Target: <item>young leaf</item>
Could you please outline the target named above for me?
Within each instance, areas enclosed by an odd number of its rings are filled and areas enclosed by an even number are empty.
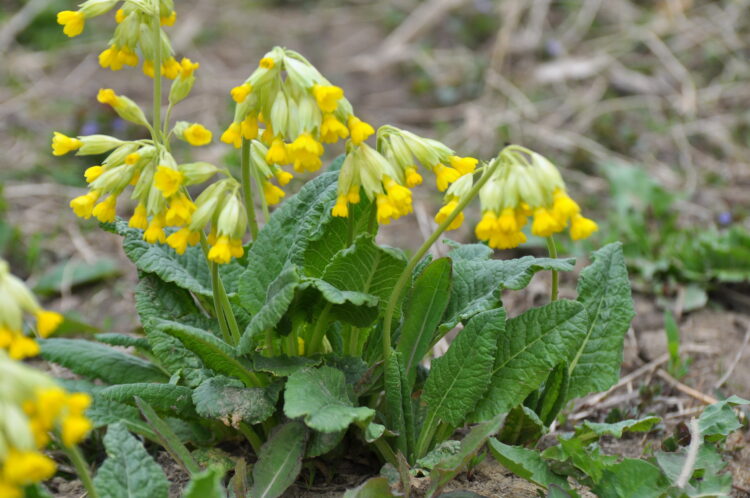
[[[364,482],[364,483],[356,488],[347,490],[344,494],[342,498],[394,498],[399,495],[394,495],[390,487],[388,480],[384,477],[373,477]]]
[[[535,410],[544,425],[550,426],[565,403],[569,386],[569,377],[568,366],[566,362],[560,362],[553,370],[545,381],[541,388],[540,398]]]
[[[577,427],[575,433],[577,437],[585,437],[590,434],[594,434],[598,437],[609,435],[617,438],[621,438],[624,432],[648,432],[657,424],[661,421],[661,418],[652,416],[634,420],[626,420],[615,423],[600,423],[585,421],[582,425]]]
[[[539,308],[534,308],[515,318],[508,320],[505,329],[498,337],[497,354],[494,364],[489,389],[480,401],[471,419],[475,421],[486,420],[500,413],[505,413],[520,403],[546,379],[555,365],[570,358],[586,333],[586,312],[582,304],[572,301],[559,300]]]
[[[374,410],[366,407],[354,407],[349,396],[344,374],[339,370],[326,366],[318,368],[307,368],[296,372],[289,377],[286,385],[285,394],[284,412],[288,418],[304,417],[304,422],[308,427],[323,432],[335,432],[345,429],[353,422],[369,422],[375,414]]]
[[[77,374],[93,380],[98,379],[111,384],[122,384],[144,382],[168,382],[168,378],[159,368],[145,360],[119,351],[99,343],[77,339],[38,339],[43,358],[48,361],[62,365]]]
[[[427,266],[415,281],[409,298],[405,305],[404,318],[396,348],[403,356],[408,388],[414,385],[416,374],[417,366],[429,349],[433,338],[447,306],[450,292],[452,267],[451,260],[447,258],[440,258]]]
[[[528,284],[535,273],[545,270],[572,271],[575,259],[560,259],[538,258],[528,256],[512,260],[487,260],[465,259],[454,260],[453,277],[449,303],[446,310],[443,322],[440,326],[440,332],[444,333],[478,313],[498,307],[502,290],[507,289],[518,290],[524,288]]]
[[[405,373],[401,363],[401,353],[393,352],[385,359],[384,376],[384,384],[386,408],[386,421],[389,429],[397,434],[396,439],[396,447],[403,455],[410,456],[410,449],[414,447],[414,418],[411,400],[411,390],[407,388]]]
[[[150,346],[147,339],[143,337],[134,336],[116,333],[101,333],[94,335],[97,341],[113,346],[128,347],[133,347],[145,351],[150,351]]]
[[[566,479],[552,472],[547,464],[542,458],[540,454],[536,451],[516,446],[510,446],[502,443],[494,438],[490,438],[488,442],[488,446],[494,458],[501,464],[515,474],[545,489],[554,484],[566,489],[568,488]]]
[[[426,420],[431,421],[436,417],[455,427],[462,425],[467,415],[472,412],[485,393],[492,374],[492,369],[497,348],[497,337],[505,330],[505,311],[501,308],[476,315],[457,336],[444,356],[434,360],[429,376],[425,385],[422,401],[427,404],[428,412]],[[423,429],[428,428],[427,422]]]
[[[116,261],[109,258],[101,258],[92,263],[72,260],[67,260],[55,266],[43,274],[39,279],[33,290],[37,294],[46,295],[58,293],[62,292],[64,285],[69,289],[79,285],[88,284],[116,276],[120,274],[120,270]]]
[[[203,417],[219,419],[227,425],[236,427],[241,422],[252,424],[263,422],[273,415],[279,392],[278,388],[245,388],[240,381],[220,376],[205,380],[192,394],[197,412]]]
[[[312,431],[306,449],[305,458],[314,458],[325,454],[336,448],[343,439],[347,431],[342,429],[341,431],[330,433],[325,433],[317,431]]]
[[[107,453],[107,458],[99,469],[94,479],[94,485],[101,498],[164,498],[168,497],[169,483],[161,468],[147,452],[142,445],[127,430],[124,425],[118,423],[110,425],[104,438],[104,443]]]
[[[512,445],[525,445],[529,443],[536,442],[545,432],[546,426],[535,412],[531,409],[523,405],[517,405],[507,415],[503,427],[497,436],[498,440],[504,443]]]
[[[731,396],[731,397],[708,406],[704,410],[699,419],[699,426],[701,434],[710,441],[717,440],[730,434],[741,427],[741,425],[736,414],[733,409],[734,406],[750,404],[750,401],[744,399],[737,396]]]
[[[255,498],[275,498],[280,496],[295,480],[300,471],[304,450],[307,430],[301,422],[290,421],[279,428],[262,447],[258,456],[258,460],[253,469],[253,485],[249,495]]]
[[[341,321],[346,322],[358,327],[367,327],[377,318],[379,301],[378,297],[362,292],[345,290],[341,290],[322,279],[305,277],[299,289],[306,289],[308,293],[316,292],[328,303],[333,305],[330,312],[332,316]]]
[[[569,365],[570,383],[567,400],[585,395],[591,392],[606,390],[618,381],[622,356],[623,340],[634,314],[630,285],[620,243],[612,243],[593,253],[594,262],[582,271],[578,283],[578,301],[585,306],[588,318],[586,333]]]
[[[636,459],[624,459],[623,461],[607,468],[598,484],[592,490],[601,498],[620,498],[624,497],[655,498],[663,496],[669,486],[658,467],[644,460]]]
[[[133,397],[138,396],[154,407],[157,411],[174,416],[191,418],[195,416],[195,410],[192,400],[192,389],[187,387],[168,384],[146,383],[127,384],[110,386],[98,392],[98,396],[119,402],[134,405],[135,401]]]
[[[220,467],[212,467],[192,476],[191,480],[188,484],[183,493],[181,498],[226,498],[226,493],[221,482],[224,472]]]

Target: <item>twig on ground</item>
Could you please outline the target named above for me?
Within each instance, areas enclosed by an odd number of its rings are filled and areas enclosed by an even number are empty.
[[[689,425],[691,439],[683,467],[674,485],[682,490],[688,484],[689,480],[693,473],[699,449],[702,444],[702,439],[697,418],[692,418]]]
[[[717,389],[724,385],[732,374],[741,359],[750,340],[750,324],[746,323],[746,330],[742,344],[736,354],[732,362],[727,370],[723,376],[718,380],[714,386]]]
[[[663,370],[661,369],[656,372],[656,375],[676,389],[683,393],[696,399],[707,405],[713,404],[719,401],[715,398],[705,394],[680,382]]]

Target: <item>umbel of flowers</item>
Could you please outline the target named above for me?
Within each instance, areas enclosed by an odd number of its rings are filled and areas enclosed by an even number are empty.
[[[0,435],[0,497],[13,498],[24,496],[24,487],[52,478],[56,470],[56,463],[42,452],[54,438],[65,447],[72,447],[84,439],[93,426],[84,414],[91,402],[90,395],[83,393],[68,393],[57,385],[54,380],[42,373],[10,359],[4,352],[0,351]],[[0,306],[6,307],[4,301]]]

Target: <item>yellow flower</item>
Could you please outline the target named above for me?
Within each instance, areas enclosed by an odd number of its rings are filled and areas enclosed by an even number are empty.
[[[20,360],[38,355],[40,350],[38,345],[34,340],[22,335],[19,333],[14,338],[8,349],[8,353],[11,359]]]
[[[352,185],[352,186],[347,193],[347,199],[349,203],[354,204],[358,204],[360,201],[360,185]]]
[[[482,218],[475,228],[475,234],[479,240],[489,240],[492,235],[496,229],[497,217],[493,211],[484,211]]]
[[[570,235],[573,240],[579,240],[587,238],[594,232],[598,231],[598,225],[593,220],[586,218],[579,214],[577,214],[572,216],[571,220]]]
[[[556,189],[553,195],[553,204],[552,208],[553,214],[562,225],[566,224],[569,219],[580,213],[580,206],[561,189]]]
[[[275,66],[275,62],[272,58],[268,57],[263,57],[259,62],[259,67],[269,70],[273,68]]]
[[[90,395],[85,393],[71,393],[67,398],[66,402],[70,413],[78,416],[82,415],[85,411],[92,403],[92,399]]]
[[[82,441],[93,427],[92,423],[87,418],[80,416],[68,417],[64,419],[62,423],[62,441],[65,446],[70,447]]]
[[[377,194],[376,198],[377,214],[377,220],[379,224],[389,224],[392,219],[397,219],[399,216],[399,211],[391,202],[389,198],[384,194]]]
[[[63,33],[69,37],[74,37],[79,35],[83,32],[85,23],[85,17],[83,13],[76,11],[62,11],[57,14],[57,23],[64,26]]]
[[[97,95],[97,99],[100,103],[109,105],[114,108],[116,108],[121,105],[121,101],[114,91],[115,90],[109,89],[100,89]]]
[[[230,248],[231,256],[235,258],[239,258],[243,256],[244,252],[244,249],[242,245],[242,241],[238,239],[230,239]]]
[[[99,191],[94,190],[86,194],[73,199],[70,201],[69,205],[77,216],[88,220],[91,217],[94,206],[100,195]]]
[[[236,148],[240,148],[242,144],[242,135],[241,124],[235,122],[230,125],[224,132],[220,138],[222,142],[233,145]]]
[[[133,228],[145,230],[148,226],[147,210],[145,206],[140,202],[136,207],[133,215],[129,221],[128,226]]]
[[[56,465],[53,460],[39,452],[33,451],[21,451],[11,448],[6,456],[3,467],[3,480],[18,485],[26,485],[43,481],[50,478],[54,475],[56,469]]]
[[[335,111],[338,106],[338,102],[344,95],[344,91],[340,87],[334,86],[330,86],[314,85],[312,88],[312,92],[321,111],[325,113],[330,113]]]
[[[273,205],[278,204],[285,195],[285,193],[278,187],[269,182],[265,181],[263,185],[263,190],[266,201],[269,205]]]
[[[525,234],[520,231],[517,232],[495,232],[489,240],[489,246],[495,249],[512,249],[527,241]]]
[[[147,60],[145,60],[142,67],[142,70],[145,75],[151,78],[154,78],[155,74],[154,68],[153,61]]]
[[[294,169],[298,172],[307,171],[314,172],[322,166],[320,158],[324,151],[322,144],[315,140],[310,133],[303,133],[296,138],[287,148],[289,159],[294,162]]]
[[[5,482],[0,479],[0,496],[7,498],[21,498],[24,496],[24,492],[21,488],[10,483]]]
[[[239,86],[233,88],[230,93],[234,101],[239,104],[244,102],[249,94],[252,92],[252,87],[248,82]]]
[[[117,54],[117,59],[120,64],[120,68],[124,64],[134,67],[139,63],[139,59],[136,53],[131,49],[127,47],[123,47]]]
[[[551,213],[550,211],[545,208],[538,208],[534,210],[534,218],[532,226],[532,234],[542,237],[546,237],[550,236],[554,233],[562,231],[564,229],[564,225],[559,222]]]
[[[280,164],[278,165],[287,164],[290,162],[287,152],[287,148],[282,139],[276,137],[273,141],[265,157],[266,161],[270,164]]]
[[[274,173],[274,175],[278,181],[279,185],[284,186],[288,184],[293,178],[292,174],[281,169],[277,169]]]
[[[179,193],[171,197],[169,209],[167,210],[165,218],[167,225],[176,226],[182,226],[187,224],[191,221],[192,214],[196,209],[195,205],[184,193]]]
[[[438,190],[442,192],[448,188],[449,184],[457,180],[461,175],[457,170],[451,167],[446,166],[442,164],[437,164],[434,169],[434,172],[436,176],[436,185]]]
[[[247,140],[251,140],[257,137],[259,129],[258,125],[258,121],[254,116],[248,115],[241,123],[241,129],[242,137]]]
[[[162,63],[161,73],[167,78],[172,80],[176,78],[180,73],[182,69],[181,64],[177,62],[175,58],[171,57]]]
[[[46,338],[50,336],[59,326],[63,320],[63,316],[59,313],[41,309],[36,312],[37,326],[37,331],[41,337]]]
[[[101,223],[112,222],[115,220],[116,212],[116,207],[117,197],[113,194],[112,194],[94,207],[92,213]]]
[[[458,199],[451,199],[446,205],[442,206],[438,213],[436,214],[435,218],[435,222],[439,224],[443,223],[455,210],[458,204]],[[446,230],[451,230],[458,229],[462,224],[464,220],[464,213],[460,212],[447,228]]]
[[[178,74],[181,79],[185,79],[191,77],[194,73],[200,66],[200,64],[196,62],[192,62],[189,58],[183,58],[179,64],[179,74]]]
[[[187,228],[182,228],[172,234],[166,239],[166,243],[175,250],[177,254],[184,254],[188,246],[188,245],[193,246],[199,242],[200,238],[200,233],[191,231]]]
[[[412,188],[419,185],[423,182],[423,178],[417,171],[416,167],[411,167],[406,168],[405,172],[405,178],[407,187]]]
[[[154,184],[162,193],[165,198],[168,198],[176,193],[180,188],[184,180],[184,173],[166,166],[161,165],[157,167],[157,171],[154,176]]]
[[[218,264],[226,264],[231,261],[232,253],[232,248],[230,245],[229,237],[225,235],[218,238],[215,243],[211,248],[207,256],[209,260]]]
[[[160,17],[160,25],[165,26],[169,26],[169,27],[173,26],[176,20],[176,15],[177,17],[176,11],[172,11],[170,15],[165,17]]]
[[[154,216],[145,231],[143,237],[147,242],[152,244],[157,242],[164,243],[166,240],[166,235],[163,229],[165,224],[165,215],[162,213]]]
[[[405,215],[412,212],[412,195],[409,189],[399,184],[389,177],[384,175],[382,182],[386,190],[390,202],[397,210],[399,215]]]
[[[459,172],[461,176],[471,173],[473,173],[479,160],[471,157],[465,157],[451,156],[450,158],[451,166]]]
[[[191,146],[202,146],[211,142],[212,138],[212,132],[201,125],[196,123],[188,127],[183,133],[185,139]]]
[[[349,212],[348,209],[348,204],[346,195],[339,195],[331,213],[335,217],[348,217]]]
[[[111,46],[100,53],[98,59],[101,67],[105,68],[109,68],[114,71],[117,71],[122,69],[125,63],[124,59],[120,57],[120,50],[114,46]],[[145,62],[144,64],[144,73],[145,71]]]
[[[115,19],[118,24],[122,23],[125,19],[126,17],[125,13],[123,9],[118,9],[115,14]]]
[[[140,155],[141,154],[133,152],[135,153],[128,154],[125,158],[124,162],[128,165],[135,165],[140,159]]]
[[[349,136],[349,129],[332,114],[325,114],[322,120],[320,128],[320,137],[322,142],[327,143],[334,143],[340,139],[343,139]]]
[[[78,150],[83,145],[82,141],[75,138],[68,137],[58,132],[54,132],[52,143],[53,155],[58,156],[64,155],[71,151]]]
[[[87,183],[91,183],[97,178],[104,172],[104,168],[100,165],[96,165],[90,167],[85,170],[84,175]]]
[[[355,145],[359,145],[375,132],[374,128],[369,124],[352,115],[348,120],[348,125],[351,135],[351,140]]]

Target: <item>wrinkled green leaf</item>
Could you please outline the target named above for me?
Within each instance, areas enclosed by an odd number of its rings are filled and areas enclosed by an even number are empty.
[[[98,379],[110,384],[122,384],[144,382],[167,382],[168,378],[159,368],[143,359],[123,353],[110,347],[91,341],[75,339],[39,339],[42,357],[48,361],[62,365],[77,374],[93,380]]]
[[[211,467],[193,476],[182,494],[182,498],[225,498],[226,494],[223,486],[221,482],[225,472],[219,467]]]
[[[512,445],[524,445],[535,442],[546,432],[546,426],[535,412],[531,409],[523,405],[519,405],[510,410],[506,417],[503,427],[497,436],[498,440],[504,443]]]
[[[80,261],[68,260],[56,265],[44,273],[39,279],[33,289],[35,293],[42,295],[48,295],[62,292],[64,288],[71,288],[81,285],[88,284],[116,276],[120,274],[120,270],[116,261],[109,258],[101,258],[92,263],[88,263]]]
[[[286,377],[301,369],[308,367],[316,366],[322,363],[323,359],[323,355],[310,356],[294,356],[290,357],[282,354],[274,357],[266,357],[256,353],[253,357],[253,365],[255,370],[271,373],[276,376],[281,377]]]
[[[724,469],[727,465],[714,447],[702,444],[698,451],[696,459],[693,468],[693,473],[698,472],[702,475],[711,475],[716,474]],[[655,452],[656,463],[662,470],[664,474],[672,483],[676,482],[685,464],[687,452],[687,448],[680,448],[680,450],[672,453],[664,452]]]
[[[278,389],[267,388],[247,388],[239,381],[220,376],[206,380],[193,392],[192,397],[196,410],[201,416],[218,419],[229,426],[236,427],[243,421],[250,424],[256,424],[264,421],[273,415],[279,392]]]
[[[634,497],[643,498],[660,497],[668,489],[668,484],[658,468],[654,465],[644,460],[634,459],[626,459],[621,462],[608,467],[604,472],[600,482],[592,490],[601,498],[611,498]]]
[[[159,412],[180,417],[188,417],[195,416],[195,411],[192,400],[192,388],[168,384],[148,383],[133,383],[127,384],[110,386],[98,392],[100,397],[131,405],[135,404],[134,396],[138,396]]]
[[[741,425],[736,414],[733,409],[734,406],[750,404],[750,401],[744,399],[737,396],[731,396],[731,397],[708,406],[704,410],[699,419],[699,426],[701,434],[710,440],[714,440],[728,435],[741,427]]]
[[[113,346],[128,347],[132,347],[146,351],[150,351],[150,346],[147,339],[143,337],[134,336],[116,333],[99,333],[94,337],[98,341]]]
[[[300,470],[305,447],[307,430],[301,422],[290,421],[279,428],[262,447],[258,456],[258,460],[253,469],[253,485],[249,495],[255,498],[275,498],[279,496],[295,481]]]
[[[353,422],[369,422],[375,413],[372,409],[365,407],[354,407],[350,398],[344,375],[340,370],[326,366],[318,368],[307,368],[296,372],[288,378],[285,391],[284,413],[290,418],[304,417],[304,422],[308,427],[323,432],[335,432],[345,429]]]
[[[107,453],[107,458],[98,470],[94,480],[95,487],[101,498],[164,498],[168,497],[169,483],[161,468],[146,451],[140,442],[128,432],[124,425],[119,423],[110,425],[104,438],[104,443]]]
[[[270,283],[263,303],[254,313],[242,336],[238,349],[244,355],[254,350],[254,337],[269,328],[275,327],[287,311],[294,298],[295,293],[300,284],[300,278],[297,267],[293,265],[289,265]]]
[[[441,461],[446,459],[449,457],[458,453],[460,449],[460,441],[456,440],[447,440],[440,443],[423,457],[416,461],[416,467],[421,469],[430,470]]]
[[[600,423],[585,421],[581,425],[576,428],[576,436],[585,436],[589,434],[594,434],[599,437],[606,435],[621,438],[624,432],[648,432],[657,424],[661,421],[661,417],[651,416],[635,420],[626,420],[615,423]]]
[[[622,361],[624,336],[634,315],[630,284],[622,252],[622,244],[614,243],[601,248],[592,255],[594,262],[582,271],[578,283],[578,299],[586,308],[588,321],[586,334],[570,364],[570,383],[568,393],[568,400],[593,392],[606,390],[618,381]]]
[[[396,448],[404,455],[410,455],[410,448],[414,447],[414,437],[415,431],[413,410],[411,400],[411,391],[406,385],[406,376],[401,361],[401,353],[393,352],[385,359],[384,380],[386,411],[386,422],[389,429],[397,434],[396,439]]]
[[[494,458],[501,464],[515,474],[545,489],[547,489],[551,484],[555,484],[565,489],[569,488],[566,479],[552,472],[548,465],[537,451],[515,446],[506,445],[494,438],[490,438],[488,442],[488,446]]]
[[[330,310],[331,316],[341,321],[346,322],[358,327],[367,327],[377,318],[379,298],[375,296],[362,292],[339,289],[324,280],[316,278],[305,278],[299,289],[308,289],[308,293],[314,289],[325,301],[333,305]]]
[[[586,312],[583,306],[578,302],[561,300],[542,307],[529,310],[515,318],[508,320],[505,329],[497,339],[497,353],[493,368],[489,389],[480,401],[471,419],[476,421],[489,419],[500,413],[505,413],[520,403],[545,380],[556,365],[572,356],[586,333]]]
[[[168,320],[207,330],[218,327],[215,321],[199,308],[190,292],[172,283],[164,282],[157,275],[140,272],[135,294],[135,305],[141,321],[147,333],[155,327],[154,321]]]

